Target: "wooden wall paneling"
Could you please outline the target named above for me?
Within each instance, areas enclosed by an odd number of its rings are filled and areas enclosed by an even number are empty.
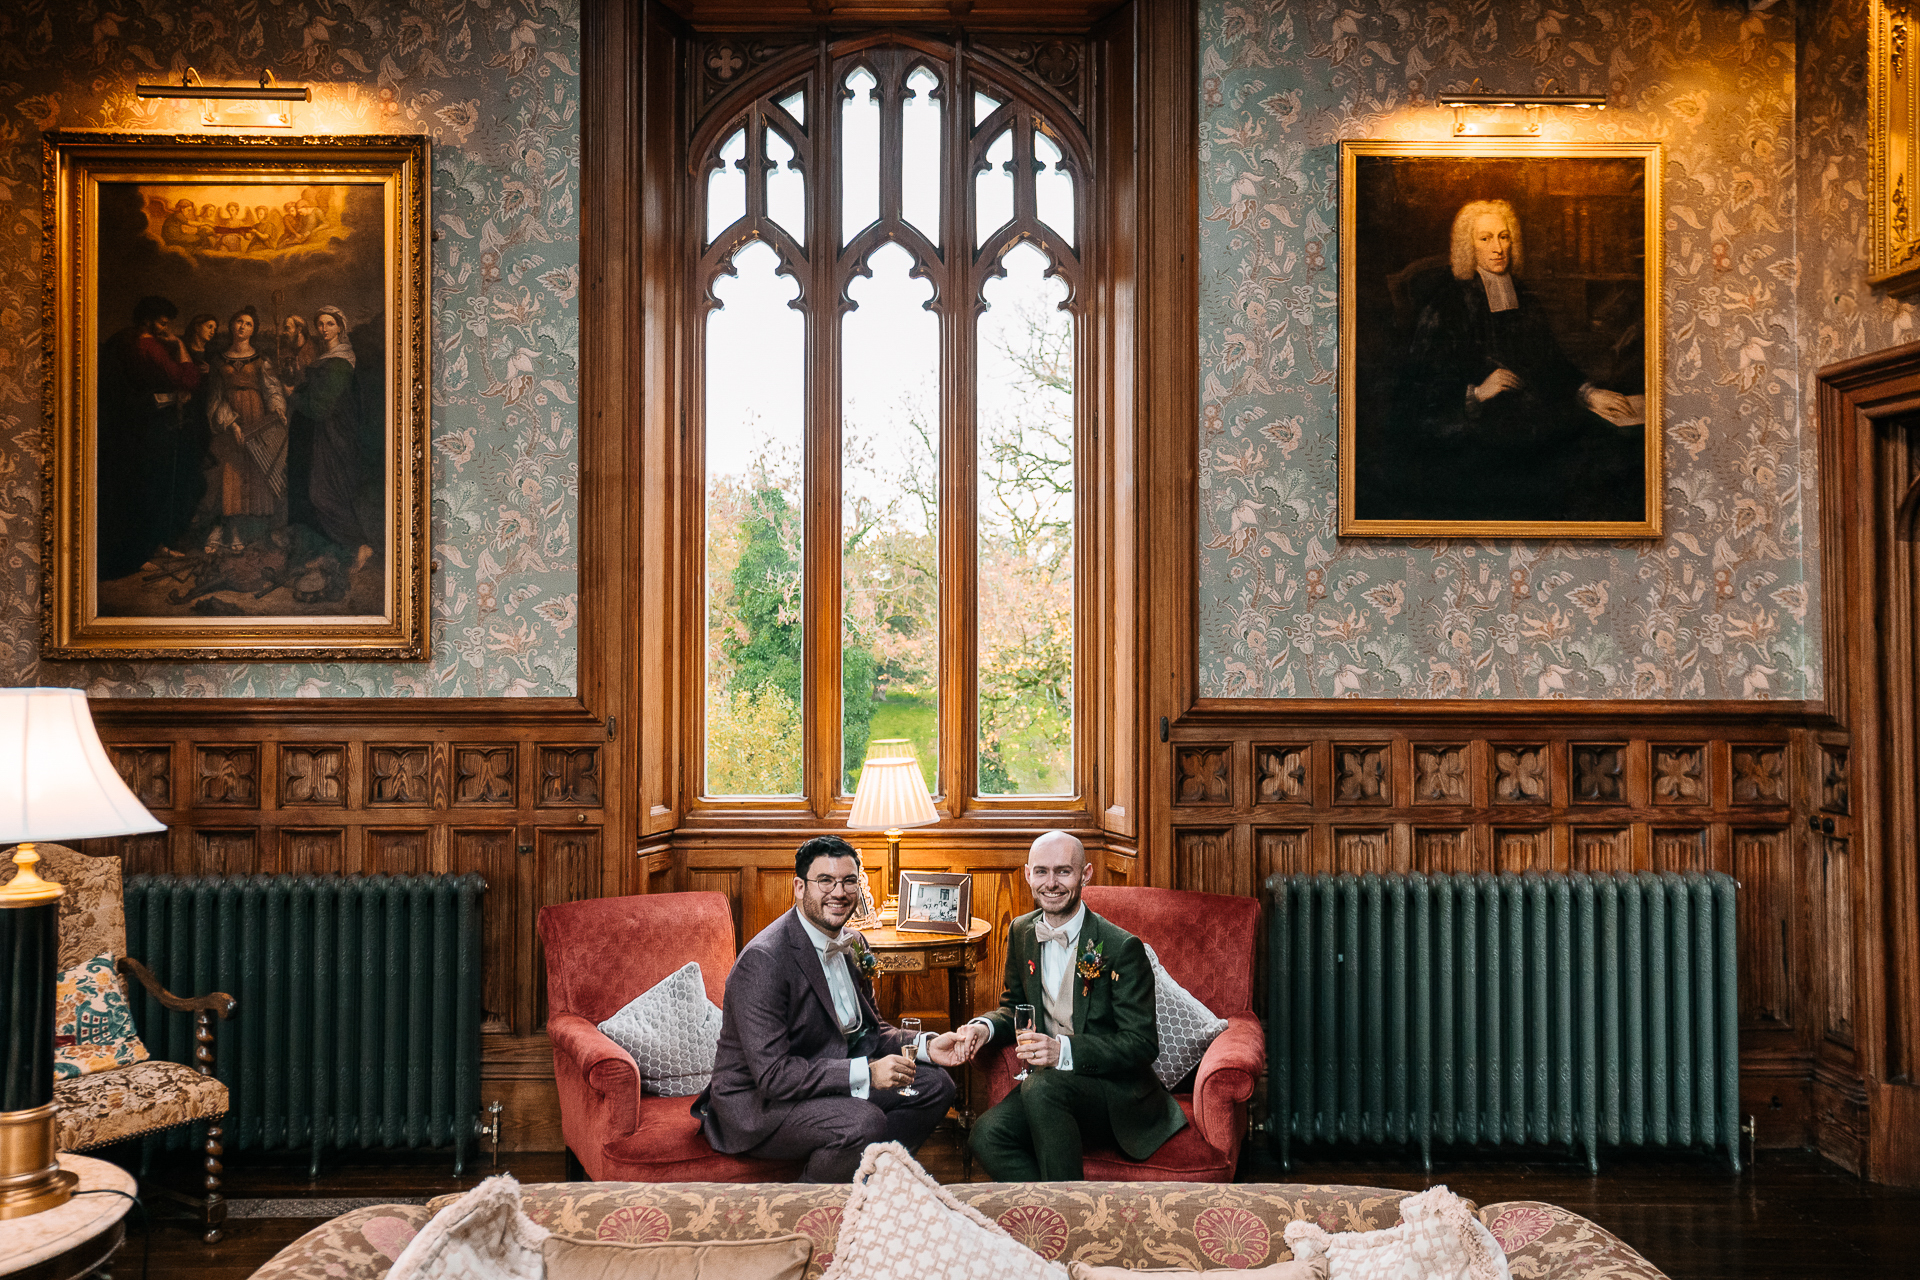
[[[457,874],[480,874],[489,886],[482,900],[483,951],[487,959],[482,975],[482,1029],[484,1035],[506,1035],[530,1032],[531,1024],[516,1025],[514,995],[520,980],[522,954],[529,951],[530,935],[521,933],[524,897],[519,881],[519,832],[513,826],[465,826],[452,829],[450,870]]]
[[[340,827],[281,827],[278,861],[270,868],[273,873],[295,875],[338,875],[346,873],[346,831]]]
[[[1788,835],[1783,829],[1736,829],[1734,833],[1735,873],[1744,890],[1739,899],[1740,931],[1750,961],[1743,967],[1741,994],[1743,1027],[1789,1027],[1793,1024],[1792,920],[1788,907],[1793,898],[1793,869],[1789,860]]]

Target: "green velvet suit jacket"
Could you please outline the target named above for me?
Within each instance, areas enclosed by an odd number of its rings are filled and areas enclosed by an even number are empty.
[[[1074,952],[1075,971],[1069,975],[1074,1014],[1071,1038],[1074,1076],[1096,1087],[1105,1100],[1117,1144],[1133,1159],[1144,1159],[1187,1123],[1183,1111],[1150,1069],[1159,1052],[1154,977],[1141,940],[1087,909]],[[1042,913],[1037,910],[1016,920],[1010,928],[1003,992],[999,1008],[984,1016],[993,1026],[992,1046],[1011,1045],[1015,1039],[1014,1005],[1029,1004],[1037,1010],[1043,1026],[1045,1003],[1035,926]],[[1101,948],[1101,970],[1096,978],[1084,979],[1077,970],[1080,956],[1095,944]]]

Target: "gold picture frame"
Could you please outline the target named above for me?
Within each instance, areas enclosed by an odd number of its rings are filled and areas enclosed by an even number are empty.
[[[972,876],[967,873],[949,873],[901,870],[895,932],[922,932],[967,936],[971,926]]]
[[[1657,143],[1347,141],[1341,144],[1339,535],[1360,537],[1656,537],[1662,528],[1662,147]]]
[[[1913,59],[1916,49],[1916,14],[1912,5],[1901,0],[1872,0],[1869,9],[1869,87],[1868,282],[1900,297],[1920,290],[1920,193],[1915,192],[1915,157],[1920,148],[1920,78],[1914,74]]]
[[[429,447],[428,141],[422,136],[301,137],[168,135],[57,131],[44,140],[44,345],[48,442],[45,482],[43,656],[58,659],[424,660],[428,655]]]

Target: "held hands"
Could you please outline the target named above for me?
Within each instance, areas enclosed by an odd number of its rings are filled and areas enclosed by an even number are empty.
[[[1023,1030],[1016,1036],[1016,1055],[1030,1067],[1056,1067],[1061,1057],[1059,1039],[1029,1030]]]
[[[872,1087],[887,1089],[903,1088],[912,1084],[915,1073],[915,1066],[910,1056],[905,1053],[869,1058],[870,1083]]]
[[[933,1037],[927,1044],[928,1055],[934,1063],[943,1067],[959,1066],[971,1060],[989,1037],[987,1030],[978,1024],[968,1024],[958,1030]]]

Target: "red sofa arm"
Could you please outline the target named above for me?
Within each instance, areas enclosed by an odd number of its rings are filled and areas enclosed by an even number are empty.
[[[585,1162],[588,1148],[595,1150],[611,1140],[633,1134],[638,1128],[641,1087],[640,1073],[630,1054],[608,1038],[596,1025],[577,1015],[561,1014],[549,1017],[547,1029],[554,1053],[556,1082],[560,1097],[564,1132],[577,1153]],[[577,1112],[577,1119],[569,1123],[569,1110]]]
[[[1008,1045],[998,1049],[989,1048],[981,1053],[976,1061],[985,1074],[987,1089],[987,1105],[980,1109],[982,1113],[1003,1100],[1014,1091],[1018,1083],[1013,1077],[1022,1067],[1012,1046]]]
[[[1211,1042],[1197,1070],[1193,1094],[1194,1121],[1202,1137],[1218,1151],[1237,1153],[1245,1123],[1246,1105],[1266,1064],[1265,1038],[1257,1017],[1249,1011],[1228,1016],[1228,1027]]]

